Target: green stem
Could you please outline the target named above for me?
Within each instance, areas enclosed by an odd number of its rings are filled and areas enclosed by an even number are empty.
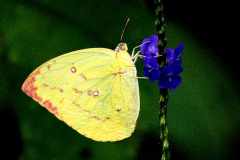
[[[161,160],[168,160],[170,159],[169,148],[168,131],[167,122],[167,113],[168,93],[168,89],[160,89],[160,100],[159,113],[160,133],[160,141],[162,145],[161,148]],[[156,29],[159,41],[158,43],[159,55],[158,62],[160,66],[162,66],[166,64],[166,56],[164,52],[165,48],[167,44],[166,33],[166,29],[165,31],[166,24],[163,9],[163,4],[162,0],[155,0],[155,9],[156,19],[155,21]]]

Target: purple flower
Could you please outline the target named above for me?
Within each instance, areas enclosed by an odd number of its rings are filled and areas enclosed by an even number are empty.
[[[149,68],[145,66],[144,67],[144,76],[148,77],[151,81],[158,80],[160,76],[161,72],[160,74],[160,68],[155,69],[157,68]]]
[[[182,81],[180,76],[179,75],[175,75],[169,76],[164,75],[160,76],[160,77],[158,81],[158,85],[160,89],[175,89],[180,85],[181,81]]]
[[[158,84],[159,88],[172,89],[176,89],[176,87],[180,85],[181,81],[181,77],[179,75],[183,70],[182,66],[178,63],[174,63],[172,64],[166,64],[165,66],[161,67],[160,71],[160,75],[158,80]]]
[[[144,76],[148,77],[149,79],[153,81],[154,80],[158,80],[160,73],[160,68],[156,56],[157,58],[158,52],[158,37],[157,35],[153,35],[149,37],[144,39],[140,47],[141,54],[143,55],[144,59],[143,58],[144,66]]]
[[[170,64],[172,64],[178,61],[181,61],[181,57],[184,47],[183,43],[180,43],[175,49],[173,48],[166,48],[165,52],[166,54],[167,63]]]
[[[148,56],[155,57],[158,55],[158,36],[155,34],[151,36],[144,39],[140,47],[140,50],[143,55],[143,56],[147,56],[148,58]]]
[[[160,75],[158,80],[158,84],[159,88],[172,89],[176,89],[181,83],[181,78],[179,75],[183,70],[182,66],[182,62],[181,57],[184,47],[183,43],[181,43],[175,48],[166,48],[166,50],[165,51],[167,64],[161,67],[160,71]]]
[[[159,67],[158,61],[157,58],[151,57],[146,57],[142,60],[144,60],[144,66],[146,66],[148,68],[154,69],[158,69]]]
[[[182,66],[180,64],[176,63],[172,64],[167,64],[164,66],[160,68],[161,74],[162,75],[170,76],[175,75],[176,75],[180,74],[183,70]]]
[[[165,52],[166,56],[166,61],[167,61],[166,65],[160,67],[157,57],[158,57],[158,36],[154,34],[154,35],[151,36],[144,39],[141,45],[140,49],[142,56],[143,54],[144,72],[144,76],[148,77],[151,81],[153,81],[157,80],[159,88],[174,89],[178,86],[179,86],[181,82],[181,78],[179,75],[183,70],[181,57],[184,47],[183,43],[181,43],[175,48],[166,48]]]

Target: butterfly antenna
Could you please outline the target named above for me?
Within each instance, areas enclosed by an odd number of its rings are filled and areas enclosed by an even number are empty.
[[[123,29],[122,32],[120,39],[120,42],[122,42],[124,33],[128,24],[130,20],[130,18],[128,16]]]

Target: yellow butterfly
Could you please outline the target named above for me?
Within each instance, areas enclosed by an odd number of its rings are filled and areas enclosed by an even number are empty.
[[[134,64],[134,57],[129,55],[126,43],[119,43],[115,50],[104,48],[93,48],[74,51],[57,57],[48,61],[40,66],[31,73],[22,85],[22,90],[59,119],[63,121],[81,134],[96,141],[118,141],[130,137],[135,128],[136,122],[138,117],[140,105],[138,81],[137,77],[136,68]]]

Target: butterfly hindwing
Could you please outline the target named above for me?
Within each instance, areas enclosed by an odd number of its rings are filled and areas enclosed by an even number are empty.
[[[29,76],[22,86],[22,90],[36,101],[47,109],[57,117],[85,136],[98,141],[117,141],[129,137],[134,130],[139,110],[139,98],[138,83],[136,77],[136,71],[134,65],[127,54],[123,54],[122,60],[121,57],[116,58],[115,52],[113,50],[101,48],[92,48],[71,52],[55,58],[45,63],[39,67],[31,74]],[[119,69],[125,69],[129,74],[118,76]]]

